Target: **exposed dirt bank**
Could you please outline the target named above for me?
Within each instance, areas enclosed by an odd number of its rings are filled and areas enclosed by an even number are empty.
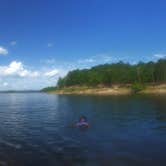
[[[48,93],[55,94],[72,94],[89,95],[129,95],[133,94],[133,90],[132,90],[131,86],[124,86],[113,85],[115,86],[101,88],[97,88],[81,87],[72,87],[64,88],[59,90],[51,91]],[[145,89],[137,93],[144,94],[166,94],[166,84],[161,84],[159,85],[149,85],[145,87]]]

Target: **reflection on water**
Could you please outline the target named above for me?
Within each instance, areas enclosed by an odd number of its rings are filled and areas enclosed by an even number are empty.
[[[165,96],[125,96],[119,97],[101,96],[66,96],[50,95],[42,93],[11,93],[6,94],[0,94],[0,165],[21,166],[46,165],[50,166],[59,165],[76,165],[100,166],[105,165],[122,166],[149,165],[154,166],[158,165],[162,166],[166,165],[165,153],[166,145],[166,107]],[[88,130],[84,131],[71,127],[78,119],[82,115],[86,115],[91,126]]]

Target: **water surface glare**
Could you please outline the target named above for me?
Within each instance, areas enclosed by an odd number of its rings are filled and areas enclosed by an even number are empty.
[[[53,166],[57,165],[72,166],[137,166],[157,166],[166,166],[166,96],[123,96],[119,97],[101,96],[79,96],[51,95],[43,93],[0,93],[0,165],[19,166]],[[82,115],[86,115],[89,121],[91,126],[88,130],[84,131],[71,127],[78,119]]]

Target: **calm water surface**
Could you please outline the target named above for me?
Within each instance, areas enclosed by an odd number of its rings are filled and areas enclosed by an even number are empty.
[[[50,95],[42,93],[7,93],[5,94],[0,94],[0,165],[19,166],[53,166],[57,165],[74,166],[135,166],[157,166],[166,166],[166,96],[137,96],[115,97],[83,96],[66,96]],[[81,114],[87,116],[91,126],[88,130],[84,131],[71,127],[78,119]]]

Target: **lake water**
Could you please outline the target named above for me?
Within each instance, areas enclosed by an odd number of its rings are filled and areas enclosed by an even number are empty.
[[[0,165],[19,166],[67,166],[138,166],[157,166],[166,166],[166,96],[127,96],[123,97],[95,96],[79,96],[51,95],[43,93],[2,93],[0,96]],[[88,130],[83,131],[72,127],[81,115],[86,115],[91,126]]]

